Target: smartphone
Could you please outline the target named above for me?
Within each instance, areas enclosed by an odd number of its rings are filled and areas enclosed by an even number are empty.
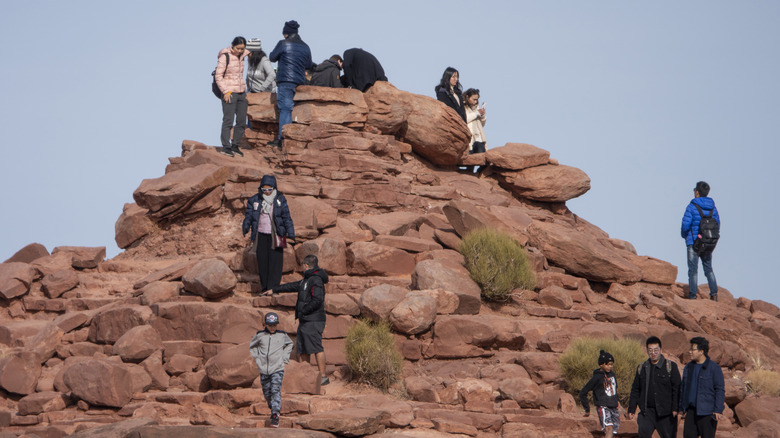
[[[486,105],[486,102],[482,102],[482,104],[481,108],[484,109],[485,109]]]

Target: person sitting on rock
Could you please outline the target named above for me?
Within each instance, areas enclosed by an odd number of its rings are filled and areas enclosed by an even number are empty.
[[[325,291],[324,286],[328,281],[328,274],[318,266],[318,259],[313,253],[304,257],[302,265],[303,279],[298,281],[288,283],[275,287],[271,291],[267,291],[264,295],[270,295],[274,293],[298,292],[298,297],[296,302],[295,317],[299,322],[296,340],[296,350],[302,363],[310,363],[310,354],[314,354],[319,371],[321,385],[326,385],[330,382],[326,374],[324,349],[322,345],[322,335],[325,327],[326,317],[324,306]]]
[[[382,66],[374,55],[360,48],[353,48],[345,51],[343,55],[343,69],[344,73],[341,79],[342,84],[347,87],[359,90],[365,92],[377,81],[388,81]]]
[[[280,320],[276,313],[270,312],[264,316],[265,329],[257,332],[250,342],[250,353],[254,359],[259,371],[263,393],[271,413],[270,423],[271,427],[279,427],[279,416],[281,409],[281,388],[284,375],[284,367],[289,361],[293,344],[286,332],[277,329]]]
[[[459,81],[459,71],[452,67],[447,67],[444,72],[440,82],[435,88],[436,95],[438,100],[444,103],[451,108],[466,122],[466,115],[462,98],[462,87]]]
[[[261,291],[267,291],[280,284],[281,280],[283,264],[283,253],[287,237],[294,243],[295,239],[294,227],[285,196],[277,190],[276,178],[272,175],[264,175],[257,193],[248,199],[242,230],[244,235],[251,230],[251,240],[257,256],[258,271],[261,284]]]
[[[310,83],[310,85],[315,86],[338,88],[343,88],[340,78],[340,74],[343,64],[343,60],[340,55],[334,53],[330,58],[325,60],[314,68]]]
[[[277,104],[279,111],[279,128],[278,137],[274,140],[267,143],[271,146],[282,147],[282,128],[292,122],[292,112],[294,105],[293,99],[295,95],[297,86],[306,83],[306,71],[312,64],[310,47],[301,39],[298,33],[299,25],[294,19],[285,23],[283,30],[284,39],[279,41],[269,56],[272,62],[278,62],[277,81]]]

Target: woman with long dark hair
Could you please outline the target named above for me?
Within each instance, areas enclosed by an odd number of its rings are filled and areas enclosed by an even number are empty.
[[[246,97],[246,84],[244,80],[244,59],[250,53],[246,48],[246,39],[240,35],[233,39],[231,46],[220,51],[218,55],[218,63],[215,73],[215,80],[219,89],[223,93],[222,102],[223,119],[220,138],[222,146],[221,153],[232,157],[236,155],[243,156],[239,148],[240,141],[243,137],[246,126],[248,103]],[[235,120],[235,126],[231,145],[231,131]]]
[[[462,87],[459,81],[459,71],[452,67],[447,67],[443,74],[441,81],[435,88],[436,95],[438,100],[444,103],[453,109],[460,115],[465,123],[466,118],[464,104],[462,100]]]
[[[261,43],[259,39],[250,39],[246,48],[250,50],[249,63],[246,79],[247,89],[249,93],[266,92],[276,92],[276,73],[271,63],[266,54],[261,47]]]

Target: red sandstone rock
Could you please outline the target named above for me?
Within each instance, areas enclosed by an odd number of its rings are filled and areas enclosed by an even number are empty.
[[[381,275],[385,276],[404,275],[409,275],[415,269],[415,264],[414,257],[410,254],[401,250],[370,242],[356,242],[348,247],[347,252],[348,270],[351,275]]]
[[[438,288],[440,289],[429,289],[417,291],[416,293],[425,294],[432,297],[436,302],[436,312],[440,315],[447,315],[455,313],[459,306],[459,300],[457,295],[444,289]]]
[[[639,296],[640,292],[636,286],[625,286],[618,283],[613,283],[610,287],[607,293],[607,297],[612,299],[620,303],[627,304],[632,307],[632,308],[638,304],[640,300]]]
[[[496,335],[490,322],[486,319],[478,316],[453,315],[438,317],[433,327],[435,356],[441,358],[453,358],[476,357],[490,355],[487,351],[496,339]]]
[[[288,197],[288,207],[295,226],[296,236],[305,237],[317,237],[320,231],[325,228],[335,225],[337,214],[337,210],[322,200],[314,197],[306,196],[302,197]]]
[[[144,325],[134,327],[127,331],[117,340],[113,346],[113,355],[119,355],[124,361],[135,362],[139,362],[144,360],[156,351],[163,348],[162,340],[158,332],[152,327],[148,325]]]
[[[157,317],[152,321],[152,325],[160,334],[163,341],[186,340],[194,341],[239,343],[248,341],[263,325],[262,314],[255,310],[228,304],[217,303],[177,302],[154,304],[152,308]],[[231,321],[225,325],[224,321]]]
[[[285,374],[282,385],[282,394],[303,394],[318,395],[321,393],[321,389],[319,372],[315,366],[307,363],[291,360],[285,367]],[[326,354],[329,353],[326,349]]]
[[[486,152],[485,157],[486,161],[491,165],[505,169],[514,170],[521,170],[530,167],[542,165],[548,163],[550,154],[549,152],[529,144],[517,143],[508,143],[504,146],[490,149]]]
[[[442,249],[442,246],[432,240],[403,236],[397,236],[379,235],[374,239],[377,244],[388,246],[415,253],[420,252]]]
[[[141,362],[141,365],[150,377],[151,379],[151,387],[160,390],[166,390],[168,387],[170,382],[170,378],[163,366],[162,359],[162,350],[158,350],[154,352]]]
[[[780,308],[773,304],[766,302],[762,300],[752,300],[749,307],[751,312],[755,312],[760,311],[766,313],[775,317],[780,317]]]
[[[62,252],[71,255],[72,268],[83,269],[89,269],[96,268],[100,262],[104,260],[106,255],[106,247],[86,247],[60,246],[62,247],[57,247],[52,250],[52,255]]]
[[[343,275],[347,273],[347,263],[346,246],[343,241],[325,237],[303,243],[295,248],[296,256],[300,265],[306,255],[312,254],[318,257],[319,266],[332,275]]]
[[[385,424],[389,421],[390,415],[387,411],[355,408],[348,408],[339,410],[314,414],[304,415],[298,418],[296,423],[305,429],[319,430],[334,433],[341,436],[354,437],[375,433],[384,429]]]
[[[538,300],[540,304],[556,308],[569,310],[572,307],[573,303],[572,299],[568,291],[560,287],[554,286],[550,286],[543,289],[539,292]]]
[[[365,216],[359,220],[359,226],[364,229],[371,231],[374,236],[379,235],[401,236],[410,229],[415,229],[423,222],[423,216],[415,212],[398,211],[396,212]]]
[[[123,208],[123,212],[117,220],[115,224],[115,241],[118,247],[125,249],[129,247],[140,239],[153,231],[155,227],[154,222],[147,216],[148,210],[139,206],[135,203],[126,203]]]
[[[153,272],[142,279],[133,284],[134,289],[140,289],[153,282],[160,281],[171,281],[180,280],[185,273],[193,266],[197,263],[198,260],[190,260],[182,262],[174,263],[160,270]]]
[[[7,392],[23,395],[28,395],[35,392],[37,381],[41,373],[41,367],[39,359],[35,353],[23,351],[0,359],[0,386]]]
[[[563,202],[580,196],[590,190],[590,178],[581,170],[573,167],[562,165],[543,165],[516,171],[504,171],[500,173],[502,184],[518,196],[536,201],[551,202]]]
[[[41,243],[31,243],[22,248],[15,253],[8,259],[2,263],[18,262],[25,263],[30,263],[41,257],[48,256],[49,254],[48,250]]]
[[[667,262],[647,256],[634,256],[627,259],[642,270],[642,281],[650,283],[666,284],[670,285],[676,283],[677,271],[677,267]]]
[[[759,420],[765,420],[774,421],[780,418],[780,397],[748,397],[734,407],[734,412],[739,422],[743,427],[747,427],[752,423]]]
[[[360,307],[355,298],[347,294],[326,294],[325,299],[325,309],[327,313],[331,314],[356,316],[360,315]]]
[[[72,270],[62,270],[46,276],[41,280],[42,289],[49,298],[56,298],[77,286],[79,283],[78,275]]]
[[[378,82],[363,95],[370,110],[365,125],[377,128],[382,134],[400,134],[401,140],[412,145],[414,152],[439,165],[453,165],[458,163],[466,151],[470,137],[470,133],[460,117],[443,104],[429,97],[411,94],[397,89],[387,82]]]
[[[11,347],[18,346],[25,346],[28,340],[32,338],[48,325],[48,321],[32,320],[26,320],[22,321],[6,322],[0,324],[0,343]]]
[[[404,297],[392,310],[389,316],[389,320],[395,330],[403,333],[412,335],[421,333],[428,330],[432,325],[436,319],[437,311],[437,300],[425,292],[411,292]]]
[[[406,296],[409,292],[407,289],[387,284],[382,284],[365,290],[361,296],[359,303],[361,314],[368,318],[378,321],[387,320],[393,310]]]
[[[19,400],[18,407],[19,415],[36,415],[44,412],[59,411],[65,409],[70,403],[69,398],[58,392],[48,391],[46,392],[40,392],[28,395]]]
[[[256,365],[249,352],[249,342],[240,344],[221,351],[215,356],[208,360],[205,366],[206,372],[212,387],[217,388],[225,388],[227,389],[251,385],[254,380],[258,377],[259,373]]]
[[[216,426],[233,427],[236,423],[236,421],[232,414],[226,409],[222,407],[206,403],[196,405],[193,409],[190,419],[190,423],[194,425],[209,426]]]
[[[89,341],[97,343],[114,343],[125,333],[132,328],[138,326],[148,324],[152,316],[152,310],[145,306],[121,306],[98,311],[93,317],[89,332]]]
[[[139,290],[141,304],[148,306],[157,303],[171,301],[180,295],[180,284],[178,283],[163,281],[155,281],[145,286]]]
[[[14,262],[0,263],[0,297],[9,300],[18,297],[27,293],[35,276],[35,271],[28,263]]]
[[[25,346],[26,350],[35,354],[38,362],[42,364],[52,357],[55,353],[57,348],[63,338],[64,332],[56,323],[50,323],[45,326],[34,336],[27,341]]]
[[[417,264],[412,275],[413,288],[418,290],[435,289],[442,289],[454,293],[459,299],[458,309],[454,313],[465,314],[477,314],[481,306],[481,289],[471,278],[467,270],[463,267],[457,267],[443,264],[435,260],[423,260]]]
[[[215,258],[202,260],[197,263],[183,275],[182,280],[185,289],[191,292],[209,299],[213,299],[222,297],[232,292],[237,283],[236,276],[230,269],[225,262],[220,259]]]
[[[516,401],[522,408],[538,409],[541,405],[542,399],[542,392],[536,383],[529,378],[517,377],[513,377],[501,381],[498,388],[502,396]]]
[[[230,172],[229,168],[208,164],[204,164],[195,167],[178,170],[168,173],[162,177],[154,179],[145,179],[132,195],[139,206],[149,210],[151,216],[158,218],[167,217],[171,218],[186,211],[192,204],[210,192],[216,187],[220,186],[226,182]]]
[[[106,360],[90,359],[72,365],[65,370],[63,376],[64,382],[76,397],[92,405],[116,407],[122,407],[130,401],[134,391],[131,371],[123,365]]]

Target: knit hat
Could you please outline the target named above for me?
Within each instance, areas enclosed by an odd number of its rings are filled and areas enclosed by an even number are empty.
[[[246,49],[250,51],[260,51],[261,49],[261,40],[258,38],[250,38],[252,39],[248,39],[246,45]]]
[[[277,314],[272,312],[270,312],[265,315],[265,324],[268,325],[275,325],[279,323],[279,318]]]
[[[290,20],[285,23],[283,29],[282,34],[285,35],[289,35],[296,34],[298,33],[299,25],[296,20]]]
[[[601,365],[610,362],[614,362],[614,357],[609,353],[603,350],[600,350],[600,352],[598,360],[598,364]]]
[[[267,185],[270,186],[275,189],[277,188],[277,182],[275,176],[271,175],[264,175],[261,180],[261,184],[258,188],[258,190],[263,186]]]

